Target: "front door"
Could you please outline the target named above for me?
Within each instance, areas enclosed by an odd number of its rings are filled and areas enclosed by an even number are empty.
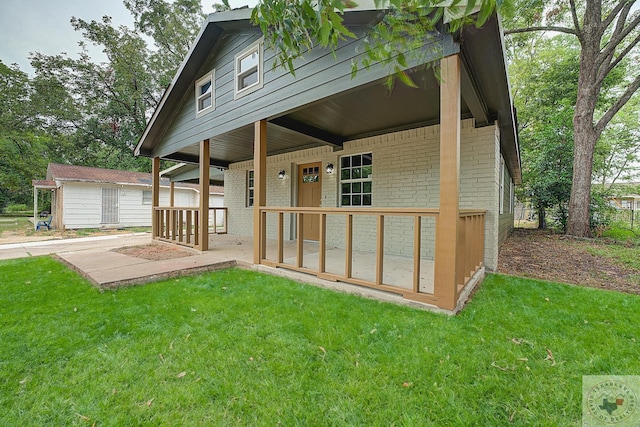
[[[298,207],[320,207],[321,201],[321,171],[322,163],[314,163],[298,165]],[[319,215],[315,214],[313,215],[305,214],[303,221],[303,239],[308,240],[319,240]]]

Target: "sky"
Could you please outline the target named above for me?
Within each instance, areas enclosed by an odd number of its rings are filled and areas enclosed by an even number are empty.
[[[30,65],[29,57],[31,53],[38,52],[49,55],[54,55],[65,52],[75,59],[81,50],[77,43],[82,39],[81,33],[74,30],[70,23],[72,16],[88,21],[95,20],[100,21],[104,15],[111,16],[113,24],[133,27],[133,18],[120,0],[0,0],[0,60],[6,65],[16,63],[21,70],[33,76],[33,70]],[[97,62],[105,60],[100,48],[89,46],[90,55]],[[257,0],[230,0],[231,7],[255,4]],[[211,13],[214,0],[202,0],[204,13]]]

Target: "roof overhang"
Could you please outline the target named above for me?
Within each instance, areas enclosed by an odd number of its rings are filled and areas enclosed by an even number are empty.
[[[271,155],[328,145],[339,148],[346,141],[439,123],[440,88],[439,83],[432,70],[424,66],[416,66],[406,70],[418,87],[411,88],[398,81],[390,91],[381,79],[312,102],[290,111],[278,112],[263,118],[268,121],[267,155]],[[500,129],[500,145],[508,168],[516,184],[521,183],[521,175],[516,116],[510,92],[500,18],[494,13],[481,28],[466,26],[455,41],[461,57],[461,119],[474,118],[476,127],[498,125]],[[251,9],[244,9],[209,15],[189,53],[163,97],[136,148],[136,154],[152,157],[158,156],[154,149],[157,140],[162,138],[171,122],[171,114],[184,100],[185,93],[190,93],[198,72],[224,34],[228,32],[255,30],[250,21]],[[219,135],[211,135],[211,166],[224,169],[231,163],[253,159],[253,125],[244,125]],[[198,164],[200,140],[195,140],[189,145],[180,147],[174,151],[162,153],[161,158],[193,164]],[[362,10],[344,13],[345,25],[370,25],[380,19],[382,10]]]
[[[180,163],[160,172],[160,176],[168,178],[172,182],[199,182],[199,164]],[[210,167],[209,174],[209,178],[210,184],[217,185],[223,185],[224,181],[224,170],[216,167]]]

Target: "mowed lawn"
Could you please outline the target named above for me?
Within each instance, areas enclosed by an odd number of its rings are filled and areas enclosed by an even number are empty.
[[[77,274],[49,257],[0,261],[0,426],[44,425],[166,425],[581,425],[582,375],[610,374],[640,375],[640,297],[629,295],[490,274],[462,313],[453,317],[332,292],[276,277],[234,269],[101,293]]]

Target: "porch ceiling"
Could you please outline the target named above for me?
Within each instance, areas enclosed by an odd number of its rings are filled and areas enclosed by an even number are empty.
[[[432,70],[422,68],[409,73],[419,88],[412,88],[398,82],[390,91],[383,80],[342,93],[328,99],[309,104],[304,107],[280,116],[268,118],[267,141],[267,155],[273,155],[326,145],[340,146],[346,141],[439,123],[440,86]],[[226,167],[231,163],[253,159],[253,126],[245,126],[211,139],[211,166]],[[198,163],[199,144],[194,144],[178,151],[167,157],[178,161]],[[473,117],[463,97],[461,112],[463,118]]]

